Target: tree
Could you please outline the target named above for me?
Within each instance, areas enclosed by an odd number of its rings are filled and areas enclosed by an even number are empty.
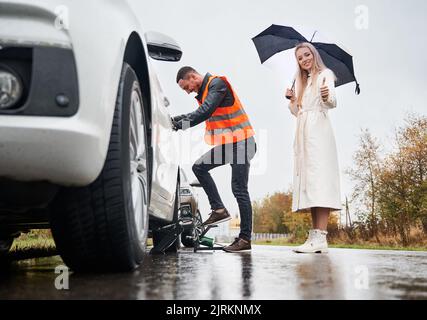
[[[352,196],[352,202],[357,203],[357,214],[360,219],[368,224],[372,235],[376,237],[376,238],[379,243],[378,232],[378,224],[379,216],[377,203],[378,201],[378,177],[381,166],[381,160],[379,156],[379,143],[366,128],[361,134],[359,141],[359,148],[355,153],[353,158],[356,166],[347,170],[347,173],[355,183],[354,190]]]
[[[253,204],[254,220],[254,232],[263,233],[286,233],[290,230],[283,224],[283,211],[291,211],[292,196],[290,192],[285,193],[277,192],[270,196],[266,196],[261,202],[262,203],[256,202]]]
[[[427,235],[427,188],[427,181],[425,181],[419,189],[418,193],[420,194],[421,204],[422,210],[420,210],[420,218],[421,224],[425,235],[426,234]]]
[[[292,194],[291,190],[286,192],[277,192],[272,195],[268,195],[260,202],[253,202],[254,223],[253,228],[255,233],[284,233],[291,234],[295,241],[305,240],[308,232],[312,227],[311,213],[292,213]],[[334,211],[330,216],[328,229],[331,233],[336,234],[338,230],[338,215]]]
[[[309,230],[312,229],[312,225],[311,214],[307,213],[294,213],[290,211],[283,211],[283,221],[284,225],[288,228],[290,234],[293,236],[294,240],[299,241],[304,240]]]
[[[360,220],[357,224],[360,232],[368,238],[374,236],[378,242],[379,226],[383,227],[385,232],[399,235],[402,243],[406,246],[410,241],[410,232],[412,227],[421,225],[427,235],[427,117],[410,115],[405,119],[404,125],[396,130],[394,142],[394,149],[381,160],[379,153],[379,142],[366,130],[362,131],[359,148],[354,155],[355,167],[346,171],[355,183],[352,201],[357,203],[357,214]]]
[[[411,224],[411,217],[410,202],[409,202],[411,183],[407,173],[407,167],[404,160],[404,155],[399,153],[389,155],[385,161],[379,178],[380,182],[379,204],[383,217],[393,229],[397,231],[400,236],[402,244],[405,246],[409,244],[409,235]]]
[[[411,185],[411,196],[409,200],[413,211],[413,218],[420,221],[423,227],[424,232],[427,234],[427,208],[426,204],[427,200],[427,130],[427,117],[419,116],[412,114],[405,121],[406,125],[399,130],[397,139],[400,151],[405,157],[405,162]]]
[[[427,142],[427,117],[423,117],[411,115],[405,120],[405,125],[396,131],[396,150],[387,157],[381,175],[381,205],[384,216],[393,223],[399,234],[404,245],[409,244],[409,239],[411,227],[421,224],[425,233],[427,234]]]

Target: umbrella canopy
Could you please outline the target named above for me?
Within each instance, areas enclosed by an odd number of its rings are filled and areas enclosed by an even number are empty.
[[[334,72],[337,77],[336,86],[340,86],[352,82],[356,82],[356,94],[360,94],[360,86],[354,74],[353,57],[337,45],[332,43],[318,42],[312,42],[315,36],[316,32],[313,35],[310,41],[292,27],[276,25],[273,25],[268,28],[252,39],[258,52],[260,59],[263,64],[274,56],[287,50],[295,48],[300,43],[305,42],[309,42],[317,48],[326,66]],[[295,58],[293,61],[296,65]]]

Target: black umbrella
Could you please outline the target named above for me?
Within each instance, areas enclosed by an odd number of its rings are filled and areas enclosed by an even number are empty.
[[[255,45],[262,63],[266,61],[274,55],[285,50],[294,48],[300,43],[305,42],[309,42],[317,48],[326,66],[334,72],[337,77],[336,86],[340,86],[352,82],[356,82],[356,94],[360,94],[360,86],[356,79],[354,72],[353,60],[352,56],[335,44],[312,42],[315,35],[315,33],[310,41],[309,41],[297,31],[291,27],[277,25],[273,25],[268,28],[252,39]]]

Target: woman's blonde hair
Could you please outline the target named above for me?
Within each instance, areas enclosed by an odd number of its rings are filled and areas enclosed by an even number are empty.
[[[311,83],[316,83],[319,73],[327,68],[324,63],[317,49],[310,43],[306,42],[297,45],[295,52],[295,56],[297,60],[298,70],[296,75],[297,91],[297,102],[298,106],[302,106],[302,100],[305,90],[307,86],[308,78],[308,72],[302,69],[298,61],[297,55],[297,51],[302,48],[308,48],[311,52],[314,58],[311,74],[313,78]]]

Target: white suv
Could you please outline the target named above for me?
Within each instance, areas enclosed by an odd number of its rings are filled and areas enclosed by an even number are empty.
[[[69,0],[0,0],[0,258],[9,248],[15,236],[30,229],[51,228],[57,247],[64,261],[75,271],[131,270],[142,262],[149,227],[154,234],[156,229],[177,219],[179,202],[179,169],[176,160],[170,116],[167,108],[169,103],[162,91],[150,60],[179,61],[182,54],[180,47],[169,37],[153,32],[145,33],[126,1],[108,0],[81,1]]]

